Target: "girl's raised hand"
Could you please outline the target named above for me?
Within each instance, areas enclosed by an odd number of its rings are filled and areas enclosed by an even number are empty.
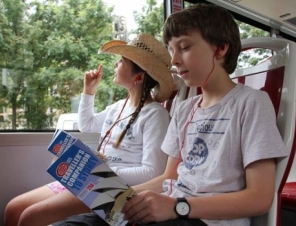
[[[96,92],[98,86],[100,82],[102,77],[102,73],[103,67],[104,66],[100,65],[99,64],[98,69],[94,70],[92,70],[85,72],[84,77],[84,88],[83,93],[90,95],[94,95]]]

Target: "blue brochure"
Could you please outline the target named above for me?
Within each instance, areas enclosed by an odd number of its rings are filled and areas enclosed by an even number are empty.
[[[65,147],[67,147],[53,163],[49,167],[47,171],[58,181],[68,189],[72,193],[109,224],[113,226],[123,226],[128,222],[123,219],[124,216],[121,212],[124,203],[136,194],[120,177],[116,175],[112,169],[108,166],[106,162],[102,159],[89,147],[80,140],[71,135],[67,136],[65,131],[61,132],[57,132],[48,148],[49,149],[56,143],[60,144]]]

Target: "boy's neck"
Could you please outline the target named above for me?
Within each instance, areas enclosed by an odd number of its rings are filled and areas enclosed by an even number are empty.
[[[207,108],[212,106],[216,104],[221,101],[222,98],[236,86],[236,84],[230,79],[228,80],[224,80],[223,84],[219,83],[215,83],[215,84],[215,85],[209,86],[205,87],[207,88],[202,88],[202,95],[201,99],[199,103],[199,107],[203,108]],[[216,84],[220,84],[218,85],[216,85]]]

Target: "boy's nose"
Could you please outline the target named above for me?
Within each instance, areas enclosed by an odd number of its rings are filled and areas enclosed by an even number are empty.
[[[171,57],[171,63],[174,67],[175,66],[180,64],[180,59],[176,53],[174,54],[172,54]]]

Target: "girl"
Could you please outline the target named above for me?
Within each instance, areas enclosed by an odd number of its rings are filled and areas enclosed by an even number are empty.
[[[174,90],[173,78],[170,72],[171,65],[169,53],[161,43],[153,37],[147,34],[141,34],[129,43],[117,40],[111,41],[102,46],[98,53],[117,54],[123,56],[115,64],[115,76],[113,82],[127,90],[127,99],[119,101],[109,106],[102,112],[95,114],[93,110],[95,93],[102,77],[102,66],[100,65],[97,70],[87,71],[84,76],[84,87],[79,107],[79,116],[78,123],[80,132],[101,132],[101,139],[98,147],[98,151],[108,157],[110,167],[124,180],[131,186],[142,183],[162,174],[165,168],[167,155],[161,151],[160,147],[168,126],[170,118],[168,112],[160,103],[168,99]],[[92,211],[58,182],[54,182],[21,195],[10,201],[5,209],[5,226],[38,226],[47,225],[60,220],[68,216]]]

